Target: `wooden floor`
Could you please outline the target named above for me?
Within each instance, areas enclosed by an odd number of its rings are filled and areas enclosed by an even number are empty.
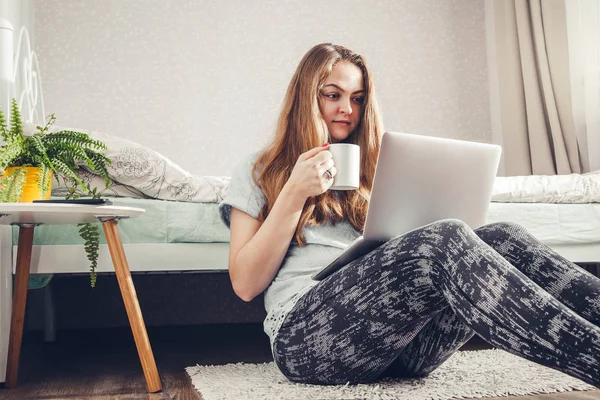
[[[17,400],[34,399],[38,400],[111,399],[188,399],[201,400],[200,396],[192,386],[184,368],[196,364],[224,364],[232,362],[264,362],[272,360],[267,339],[260,324],[237,324],[184,327],[152,328],[148,330],[163,386],[163,392],[156,394],[147,394],[141,369],[131,333],[128,329],[85,330],[75,331],[59,331],[57,343],[44,344],[39,333],[27,333],[24,338],[18,387],[10,390],[0,388],[0,400]],[[561,394],[518,397],[518,399],[537,400],[600,400],[600,391],[588,392],[572,392]],[[467,345],[467,349],[489,348],[484,342],[474,341]]]

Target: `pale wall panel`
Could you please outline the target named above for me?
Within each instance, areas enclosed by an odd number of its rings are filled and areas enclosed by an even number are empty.
[[[177,0],[36,0],[35,7],[37,44],[44,80],[47,112],[55,112],[63,125],[99,130],[130,139],[158,150],[191,172],[204,175],[229,175],[236,161],[249,152],[258,149],[270,139],[285,89],[298,61],[312,45],[322,42],[342,44],[364,54],[372,66],[387,129],[489,142],[491,137],[485,42],[484,2],[479,0],[356,0],[336,1],[242,0],[218,1]]]

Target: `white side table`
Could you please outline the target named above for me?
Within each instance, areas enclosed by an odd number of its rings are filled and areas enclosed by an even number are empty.
[[[146,211],[139,208],[112,206],[102,206],[67,204],[17,203],[0,203],[0,225],[19,225],[19,236],[12,307],[5,388],[14,388],[17,384],[18,368],[23,329],[34,232],[35,226],[42,224],[74,224],[101,221],[130,324],[142,366],[148,391],[152,393],[161,390],[161,383],[136,293],[116,223],[119,219],[135,217]]]

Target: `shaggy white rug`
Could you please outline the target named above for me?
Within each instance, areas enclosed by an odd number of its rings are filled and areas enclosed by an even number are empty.
[[[186,368],[194,386],[201,393],[203,400],[227,400],[231,399],[262,400],[280,399],[285,400],[312,399],[327,400],[332,399],[423,400],[430,399],[441,400],[492,397],[563,392],[574,390],[594,390],[594,387],[560,372],[541,366],[500,350],[459,351],[439,368],[427,377],[422,379],[384,380],[374,384],[327,386],[309,385],[292,383],[285,378],[273,363],[253,364],[238,363],[219,366],[195,366]]]

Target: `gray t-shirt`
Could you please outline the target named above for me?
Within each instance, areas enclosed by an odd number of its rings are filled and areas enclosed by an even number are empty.
[[[326,265],[335,258],[352,242],[360,235],[347,220],[339,223],[305,227],[303,233],[307,244],[301,248],[293,239],[288,249],[277,275],[265,291],[264,302],[267,314],[264,324],[264,329],[271,341],[271,346],[279,329],[285,318],[300,298],[319,282],[311,280],[311,275]],[[261,189],[255,185],[251,177],[251,170],[258,154],[254,154],[236,167],[234,171],[226,197],[219,206],[221,219],[229,228],[231,206],[245,212],[254,218],[258,218],[261,209],[266,201],[265,197]]]

